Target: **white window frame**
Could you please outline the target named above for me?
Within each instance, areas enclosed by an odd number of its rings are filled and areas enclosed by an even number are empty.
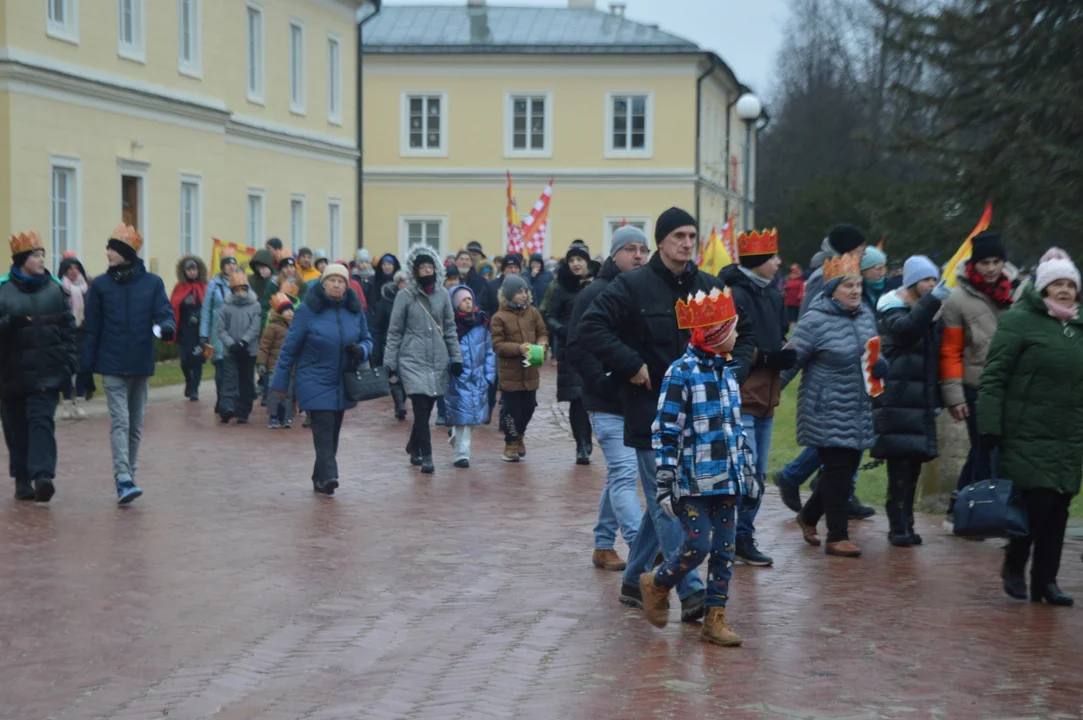
[[[201,30],[202,18],[201,0],[178,0],[178,70],[181,74],[202,80],[202,34]],[[183,15],[186,4],[190,9],[191,18],[190,45],[190,58],[186,61],[183,56],[184,43],[183,28]]]
[[[449,114],[448,92],[444,91],[422,91],[410,90],[401,92],[400,109],[400,157],[448,157],[449,153],[448,120]],[[410,138],[410,102],[411,98],[421,98],[427,100],[431,98],[439,98],[441,111],[439,128],[441,143],[441,147],[436,149],[420,148],[411,148],[409,144]]]
[[[144,64],[146,63],[146,5],[145,0],[117,0],[117,28],[118,56],[125,59]],[[132,13],[132,35],[130,44],[125,42],[121,28],[124,6],[130,3]]]
[[[290,206],[290,249],[295,253],[302,247],[306,246],[307,199],[305,195],[296,193],[291,195]],[[294,210],[295,204],[299,204],[300,208],[299,218],[300,220],[299,225],[295,227],[294,218]]]
[[[448,215],[436,214],[405,214],[399,216],[399,257],[406,257],[409,251],[408,224],[415,222],[428,223],[435,222],[440,224],[440,236],[438,246],[433,248],[438,254],[438,261],[446,257],[450,234],[450,223]]]
[[[79,26],[78,22],[79,0],[46,0],[46,33],[48,37],[78,45],[79,41]],[[52,18],[52,9],[58,4],[62,9],[64,19],[62,23]]]
[[[619,227],[621,223],[626,221],[628,225],[642,225],[642,229],[648,240],[648,247],[651,248],[649,240],[653,231],[653,217],[648,215],[605,215],[603,219],[602,233],[603,243],[603,249],[607,252],[613,233],[616,229],[614,225]]]
[[[327,37],[328,83],[328,121],[334,125],[343,126],[343,88],[342,45],[340,37],[333,33],[328,33]],[[337,75],[334,73],[333,57],[337,62]],[[337,108],[334,106],[337,98]]]
[[[300,115],[306,115],[307,98],[306,79],[307,70],[305,24],[303,20],[291,16],[289,26],[289,36],[288,40],[289,58],[290,113]],[[299,46],[296,53],[293,42],[295,30],[299,37]]]
[[[260,105],[265,105],[266,69],[266,31],[264,9],[261,5],[250,0],[246,4],[245,29],[245,47],[246,61],[245,65],[246,95],[248,101]],[[253,38],[250,33],[249,17],[252,13],[257,17],[258,33],[258,38]],[[254,73],[255,87],[251,83]]]
[[[178,235],[180,239],[180,248],[181,256],[189,254],[202,255],[203,229],[203,177],[197,174],[187,173],[181,173],[180,178]],[[184,234],[184,192],[187,185],[195,188],[194,198],[195,206],[193,209],[191,233],[191,244],[186,244]]]
[[[509,91],[504,94],[505,115],[504,122],[504,158],[552,158],[553,146],[553,91]],[[530,118],[529,109],[531,101],[541,98],[544,102],[544,122],[543,145],[542,149],[534,149],[530,148],[518,149],[514,147],[514,104],[516,100],[526,98],[528,102],[527,131],[527,143],[529,147],[530,140]]]
[[[653,157],[654,103],[654,92],[649,90],[631,90],[627,91],[608,91],[605,95],[605,117],[604,138],[605,158],[610,159],[649,159]],[[613,145],[614,123],[614,116],[613,103],[616,98],[645,97],[646,101],[644,124],[644,147],[640,149],[618,148]],[[630,145],[631,128],[629,123],[628,133]]]
[[[50,169],[49,174],[50,192],[49,215],[49,252],[48,261],[52,263],[55,270],[59,265],[61,252],[56,252],[53,217],[53,191],[52,187],[54,172],[58,169],[70,172],[70,183],[67,202],[68,208],[68,223],[67,230],[68,238],[67,249],[74,250],[80,258],[82,254],[81,234],[83,217],[82,204],[82,172],[81,159],[69,156],[51,155],[49,161]]]
[[[328,233],[328,257],[330,262],[334,262],[345,257],[343,253],[343,214],[341,198],[329,197],[327,205]],[[337,229],[332,221],[337,216]]]
[[[246,240],[248,246],[258,248],[263,247],[266,241],[266,190],[263,188],[251,186],[247,188],[245,208]],[[259,228],[254,233],[251,223],[250,205],[252,198],[260,198]]]

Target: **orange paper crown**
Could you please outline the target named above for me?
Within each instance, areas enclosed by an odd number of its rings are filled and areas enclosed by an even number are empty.
[[[143,244],[143,239],[140,233],[134,227],[121,223],[115,228],[110,237],[120,241],[132,248],[138,254]]]
[[[297,297],[298,291],[298,286],[294,283],[290,281],[286,281],[281,284],[280,289],[280,293],[292,297]]]
[[[43,248],[39,234],[34,229],[30,231],[11,236],[10,241],[11,255],[16,255],[27,252],[32,252]]]
[[[220,260],[228,258],[236,258],[236,252],[235,248],[227,245],[221,248],[219,256]]]
[[[858,255],[853,253],[826,260],[823,266],[823,276],[825,282],[840,278],[861,276],[860,259]]]
[[[736,318],[737,312],[731,293],[728,288],[722,291],[714,287],[709,296],[700,290],[694,297],[690,296],[687,302],[679,300],[676,304],[676,311],[679,329],[691,329],[705,327],[723,323]]]
[[[62,253],[62,260],[73,259],[77,259],[77,252],[69,250]]]
[[[285,305],[292,307],[293,302],[286,293],[280,292],[274,295],[271,299],[271,306],[276,312],[280,312],[280,309]]]
[[[249,283],[247,275],[239,271],[235,271],[229,278],[231,289],[242,286],[248,287]]]
[[[778,251],[778,236],[777,229],[754,231],[750,233],[742,232],[737,239],[737,243],[739,256],[775,255]]]

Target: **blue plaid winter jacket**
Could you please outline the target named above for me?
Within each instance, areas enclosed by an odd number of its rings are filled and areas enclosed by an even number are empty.
[[[676,487],[671,488],[674,500],[689,496],[722,495],[746,495],[754,474],[754,460],[745,438],[741,417],[740,389],[724,358],[690,347],[669,367],[662,384],[657,415],[652,428],[652,440],[658,470],[672,469],[676,477]]]

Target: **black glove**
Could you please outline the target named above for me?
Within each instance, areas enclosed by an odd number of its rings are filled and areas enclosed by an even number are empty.
[[[229,352],[234,355],[244,353],[244,347],[241,342],[236,342],[228,348]]]
[[[793,368],[797,361],[797,350],[784,348],[779,350],[765,351],[760,354],[759,359],[762,366],[772,369],[779,370],[787,370]]]
[[[358,363],[363,361],[365,354],[363,347],[355,343],[350,343],[345,348],[352,360]]]
[[[459,377],[463,374],[464,370],[463,364],[460,362],[452,362],[449,369],[450,373],[455,377]]]
[[[160,331],[161,339],[165,342],[172,342],[175,336],[175,332],[173,326],[164,326],[160,327]]]

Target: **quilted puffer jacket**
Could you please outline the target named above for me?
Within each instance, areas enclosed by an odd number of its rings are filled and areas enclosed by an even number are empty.
[[[797,365],[782,374],[783,388],[802,370],[798,399],[797,440],[801,446],[845,448],[862,450],[871,448],[875,440],[871,413],[872,403],[864,384],[862,361],[866,342],[877,334],[875,316],[863,301],[855,312],[848,310],[832,298],[821,294],[811,304],[799,322],[792,339],[797,351]]]

